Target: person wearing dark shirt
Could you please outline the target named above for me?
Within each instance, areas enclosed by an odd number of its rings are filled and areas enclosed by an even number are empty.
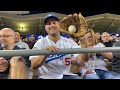
[[[101,43],[102,43],[107,47],[112,47],[112,46],[114,42],[110,41],[110,36],[107,32],[103,32],[101,38]]]
[[[26,79],[28,78],[27,71],[25,63],[25,59],[24,58],[20,56],[8,57],[9,56],[4,57],[0,56],[0,78],[4,78],[7,79],[9,75],[10,80],[11,79]],[[0,40],[1,46],[0,50],[16,50],[20,49],[19,47],[15,46],[14,47],[15,41],[15,35],[14,31],[10,28],[4,28],[0,30]]]
[[[36,42],[34,35],[31,35],[31,36],[28,41],[27,43],[30,49],[32,49],[34,45]]]
[[[112,61],[112,71],[116,72],[120,74],[120,52],[113,52],[113,55],[114,57]],[[116,41],[113,45],[112,47],[120,47],[120,41]]]

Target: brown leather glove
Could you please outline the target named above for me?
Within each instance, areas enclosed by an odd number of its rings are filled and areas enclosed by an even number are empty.
[[[72,37],[77,39],[78,37],[83,36],[87,33],[88,29],[88,26],[85,19],[84,18],[81,14],[76,14],[76,13],[72,15],[71,14],[64,18],[60,21],[60,28],[62,29],[60,29],[62,33],[68,34],[68,35],[72,36]],[[76,27],[76,31],[74,32],[73,33],[69,32],[68,28],[70,28],[68,27],[72,25],[74,25]]]

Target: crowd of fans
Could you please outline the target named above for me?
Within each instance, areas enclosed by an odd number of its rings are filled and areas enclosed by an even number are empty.
[[[0,57],[0,76],[1,78],[5,78],[7,74],[11,75],[8,77],[10,78],[17,79],[15,78],[27,79],[28,77],[26,76],[27,71],[35,70],[37,69],[39,73],[38,78],[41,79],[92,79],[120,79],[120,69],[119,65],[120,63],[118,62],[120,59],[111,52],[104,52],[100,53],[90,53],[84,54],[86,53],[80,54],[72,54],[42,55],[26,57],[10,57],[8,58],[4,57]],[[48,34],[44,38],[41,34],[37,39],[37,41],[34,36],[35,35],[32,35],[28,38],[23,38],[21,37],[19,32],[13,32],[15,31],[9,28],[4,28],[0,30],[0,49],[3,50],[9,50],[24,49],[28,50],[30,49],[43,50],[45,49],[50,51],[55,52],[59,50],[59,48],[82,48],[107,47],[111,47],[117,42],[119,42],[120,38],[119,34],[110,34],[107,32],[102,32],[101,34],[98,32],[94,32],[94,30],[93,29],[89,29],[89,30],[83,37],[79,37],[78,40],[75,40],[69,36],[65,34],[61,34],[60,31],[59,21],[58,17],[57,17],[53,15],[49,15],[44,19],[45,28]],[[79,74],[74,73],[70,72],[70,68],[72,64],[76,64],[79,65],[80,69],[79,70]],[[106,66],[106,60],[112,63],[111,66],[115,68],[108,69]],[[54,31],[52,33],[51,29],[52,30]],[[12,35],[7,35],[7,34],[11,34]],[[27,65],[27,70],[26,68]]]

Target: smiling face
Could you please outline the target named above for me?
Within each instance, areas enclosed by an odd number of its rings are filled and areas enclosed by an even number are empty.
[[[109,42],[109,34],[107,32],[103,32],[102,35],[102,37],[101,38],[104,43],[107,42]]]
[[[13,30],[9,28],[5,28],[1,30],[0,31],[0,42],[2,47],[5,48],[13,47],[15,42],[15,35]]]
[[[88,32],[86,35],[86,39],[88,43],[88,45],[94,45],[93,37],[91,32]]]
[[[56,35],[60,34],[60,25],[59,21],[57,21],[54,19],[49,19],[46,24],[45,26],[46,32],[47,30],[48,35],[52,36],[56,36]]]
[[[96,45],[98,42],[98,40],[97,40],[95,32],[91,29],[90,29],[85,36],[86,38],[86,39],[88,46],[91,46],[89,47]]]
[[[20,37],[20,33],[19,32],[15,32],[15,42],[19,42],[21,38]]]

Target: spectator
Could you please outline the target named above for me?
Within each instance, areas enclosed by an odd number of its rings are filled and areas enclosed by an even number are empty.
[[[30,49],[32,49],[34,45],[36,42],[34,35],[31,35],[31,36],[28,41],[27,43]]]
[[[112,71],[116,72],[120,74],[120,53],[118,52],[113,52],[114,59],[113,57],[112,62]],[[116,41],[113,45],[113,47],[120,47],[120,41]]]
[[[0,60],[0,78],[8,78],[8,76],[9,75],[10,77],[9,78],[12,79],[26,79],[28,78],[27,75],[26,67],[24,62],[24,58],[20,56],[11,57],[5,56],[7,57],[2,57],[1,55]],[[0,50],[19,50],[20,48],[16,46],[14,46],[15,42],[15,34],[13,30],[9,28],[4,28],[0,30],[0,38],[1,46]]]
[[[101,40],[101,36],[99,32],[97,32],[95,33],[97,40],[97,42],[100,42]]]
[[[28,50],[29,48],[28,44],[24,42],[23,43],[20,37],[20,33],[19,32],[15,32],[15,45],[19,47],[19,48],[23,48]]]
[[[101,42],[107,47],[112,47],[113,44],[110,40],[110,36],[107,32],[103,32],[101,38],[102,41]]]
[[[107,67],[106,69],[106,64],[104,60],[105,59],[111,60],[113,59],[113,55],[112,52],[104,52],[100,53],[91,53],[89,58],[88,62],[87,62],[83,65],[82,66],[81,72],[83,77],[85,78],[83,79],[120,79],[120,74],[110,71],[108,71]],[[98,47],[96,48],[102,47],[106,47],[101,43],[96,42],[97,40],[95,39],[97,39],[93,30],[91,30],[87,33],[86,38],[87,41],[86,42],[88,43],[88,47],[91,48]]]
[[[32,69],[36,69],[39,68],[39,78],[46,79],[80,79],[80,77],[76,74],[71,73],[70,71],[71,59],[70,61],[71,55],[72,54],[57,54],[53,55],[45,55],[31,56],[31,58],[30,56],[31,64]],[[40,50],[44,50],[44,49],[54,52],[58,51],[60,49],[73,48],[77,48],[79,47],[77,43],[74,41],[70,39],[60,36],[60,25],[58,17],[54,15],[50,14],[49,15],[45,17],[44,21],[45,27],[46,32],[47,30],[48,36],[45,36],[47,37],[41,39],[36,42],[33,49]],[[79,59],[81,63],[86,62],[87,59],[88,61],[88,54],[75,54],[75,57]],[[84,39],[84,36],[82,40],[81,41],[81,46],[83,47],[87,47],[86,41],[85,43],[83,39]]]

